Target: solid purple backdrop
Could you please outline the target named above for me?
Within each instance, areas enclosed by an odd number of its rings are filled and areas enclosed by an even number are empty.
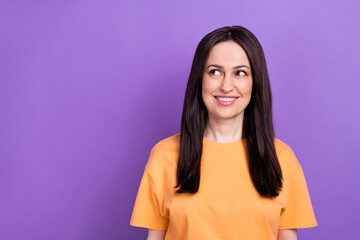
[[[66,240],[119,239],[145,239],[146,230],[129,226],[130,217],[143,170],[151,149],[157,141],[179,132],[183,98],[191,63],[197,44],[206,33],[226,25],[242,25],[253,31],[263,45],[268,65],[272,87],[276,136],[291,146],[303,167],[319,227],[299,231],[300,239],[359,239],[359,181],[359,127],[360,31],[359,2],[355,0],[329,1],[165,1],[124,1],[110,0],[28,1],[1,1],[0,16],[0,187],[0,240],[39,239]]]

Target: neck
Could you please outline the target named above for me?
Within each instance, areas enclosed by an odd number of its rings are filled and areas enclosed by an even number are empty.
[[[228,143],[233,142],[240,141],[242,137],[243,114],[242,112],[241,114],[233,118],[226,119],[222,119],[214,118],[209,116],[209,117],[206,128],[205,127],[204,137],[209,140],[221,143]]]

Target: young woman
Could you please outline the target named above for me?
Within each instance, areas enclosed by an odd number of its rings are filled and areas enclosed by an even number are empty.
[[[317,226],[303,172],[301,167],[290,147],[274,137],[272,117],[271,91],[265,59],[262,48],[256,37],[248,29],[238,26],[220,28],[206,35],[200,42],[196,50],[186,90],[180,132],[157,143],[152,150],[141,181],[130,224],[149,229],[148,239],[191,240],[285,239],[289,240],[297,239],[297,229]]]

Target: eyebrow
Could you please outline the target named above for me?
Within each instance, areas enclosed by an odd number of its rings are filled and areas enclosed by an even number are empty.
[[[211,64],[206,67],[208,68],[212,66],[215,67],[222,69],[224,69],[224,67],[220,65],[215,64]],[[244,67],[250,69],[248,66],[244,65],[240,65],[233,67],[233,69],[243,68]]]

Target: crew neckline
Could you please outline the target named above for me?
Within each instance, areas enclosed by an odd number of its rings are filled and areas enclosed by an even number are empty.
[[[211,144],[224,145],[229,145],[241,143],[246,139],[243,139],[233,142],[226,143],[216,142],[208,139],[204,137],[203,136],[203,141]]]

